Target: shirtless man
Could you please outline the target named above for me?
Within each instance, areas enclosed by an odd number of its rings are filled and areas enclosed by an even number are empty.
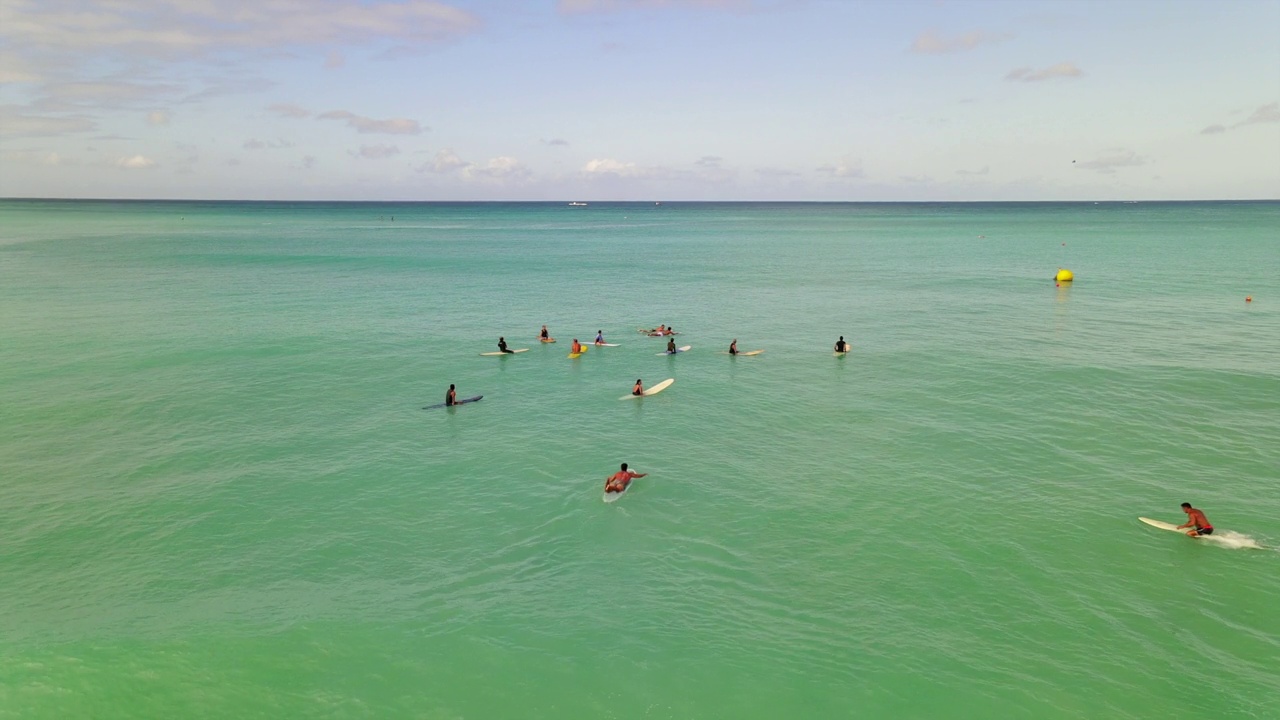
[[[736,338],[731,342],[729,349],[729,354],[733,355],[737,355],[738,351],[736,345],[737,341]]]
[[[633,471],[629,471],[627,463],[621,463],[621,470],[606,480],[605,490],[606,494],[624,492],[632,480],[638,478],[644,477],[648,474],[640,474]]]
[[[666,334],[666,329],[665,324],[660,324],[659,326],[653,329],[648,331],[648,335],[656,337],[660,337]]]
[[[1194,526],[1194,529],[1186,533],[1189,537],[1195,537],[1212,534],[1214,529],[1202,511],[1193,507],[1188,503],[1185,502],[1181,504],[1182,511],[1189,517],[1188,522],[1178,526],[1179,529],[1186,528]]]
[[[637,396],[643,396],[643,388],[642,384],[641,379],[638,378],[633,388],[632,395]]]
[[[445,398],[445,407],[451,407],[457,404],[455,385],[451,384]]]
[[[677,350],[675,343],[674,338],[670,338],[668,342],[667,349],[667,354],[676,354]]]
[[[582,347],[578,339],[574,338],[572,342],[571,349],[571,354],[580,354],[582,351]]]

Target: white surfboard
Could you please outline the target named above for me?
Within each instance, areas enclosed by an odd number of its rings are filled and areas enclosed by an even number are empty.
[[[528,348],[521,349],[515,349],[510,353],[505,353],[501,351],[496,351],[490,352],[480,353],[481,356],[498,356],[510,354],[523,353],[528,351]]]
[[[624,491],[611,493],[606,491],[603,495],[603,501],[607,503],[611,503],[616,501],[624,495],[636,481],[636,479],[632,479],[623,490]],[[631,471],[635,471],[633,467]]]
[[[669,378],[643,391],[643,395],[639,396],[630,394],[622,397],[621,400],[633,399],[635,398],[656,395],[664,390],[674,383],[674,378]]]
[[[691,349],[691,345],[686,345],[676,348],[676,353],[679,353],[687,351]],[[668,352],[664,352],[656,354],[660,356],[667,355],[671,355],[674,353]]]
[[[607,343],[594,343],[590,343],[597,347],[617,347],[621,344]]]
[[[1145,524],[1164,530],[1179,532],[1184,532],[1186,529],[1180,529],[1177,525],[1170,523],[1145,517],[1139,517],[1138,519]]]
[[[844,351],[833,351],[833,355],[837,357],[842,357],[846,355],[851,350],[846,350]],[[847,345],[845,346],[851,349],[851,345]]]
[[[762,348],[757,350],[742,352],[738,352],[735,356],[749,357],[758,355],[764,352]],[[722,354],[732,355],[734,354],[727,351],[721,353]]]

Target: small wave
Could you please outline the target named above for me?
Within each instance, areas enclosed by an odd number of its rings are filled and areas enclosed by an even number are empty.
[[[1264,546],[1260,544],[1250,536],[1232,531],[1222,531],[1206,536],[1202,536],[1202,538],[1218,545],[1232,549],[1264,549]]]

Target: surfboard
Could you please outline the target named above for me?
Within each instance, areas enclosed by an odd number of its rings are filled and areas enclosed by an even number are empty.
[[[481,356],[499,356],[511,354],[515,354],[527,352],[529,348],[525,348],[521,349],[515,349],[510,353],[505,353],[501,351],[496,351],[490,352],[480,353]]]
[[[643,396],[638,396],[629,394],[619,399],[623,400],[632,399],[642,397],[656,395],[664,390],[674,383],[674,378],[669,378],[643,391]]]
[[[687,345],[676,348],[676,353],[684,352],[691,349],[691,345]],[[660,356],[665,355],[670,355],[675,354],[670,352],[664,352],[656,354]]]
[[[613,493],[605,492],[603,495],[603,501],[607,503],[611,503],[616,501],[629,491],[630,487],[636,482],[636,479],[632,479],[622,491]],[[634,471],[634,467],[630,470]]]
[[[549,344],[550,343],[555,343],[557,339],[553,338],[540,338],[540,342]]]
[[[846,355],[852,348],[851,344],[846,344],[847,350],[843,351],[833,351],[833,355],[837,357],[842,357]]]
[[[1145,524],[1164,530],[1179,532],[1184,532],[1187,530],[1179,528],[1174,524],[1166,522],[1145,517],[1139,517],[1138,519]]]
[[[592,343],[592,345],[599,347],[617,347],[621,344],[606,343]]]
[[[744,352],[738,352],[736,356],[742,356],[746,357],[755,356],[760,354],[764,352],[763,348],[756,350]],[[732,353],[725,351],[720,354],[732,355]]]
[[[483,395],[478,395],[473,397],[457,400],[454,406],[478,401],[482,399]],[[421,409],[433,409],[447,407],[446,403],[440,403],[424,407]]]

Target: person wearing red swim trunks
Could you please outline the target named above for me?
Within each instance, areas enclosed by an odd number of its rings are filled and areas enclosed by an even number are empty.
[[[1188,522],[1178,526],[1179,529],[1186,528],[1194,526],[1194,529],[1186,533],[1189,537],[1196,537],[1210,535],[1215,530],[1202,511],[1191,506],[1191,504],[1185,502],[1181,504],[1182,511],[1187,514],[1189,518]]]

